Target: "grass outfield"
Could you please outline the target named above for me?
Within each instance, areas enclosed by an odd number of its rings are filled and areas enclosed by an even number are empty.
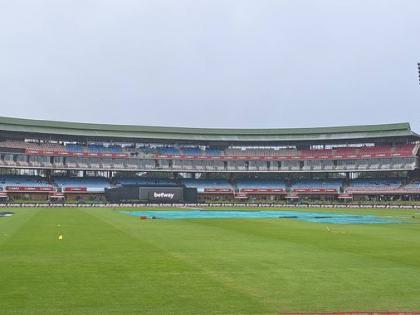
[[[283,219],[241,219],[141,220],[109,209],[91,208],[18,208],[14,216],[0,219],[0,314],[62,315],[71,314],[271,314],[301,311],[420,310],[420,220],[410,218],[412,214],[420,217],[420,210],[318,210],[313,211],[378,214],[395,216],[414,224],[370,225],[329,225],[331,232],[322,224]],[[59,231],[63,232],[64,240],[58,241]]]

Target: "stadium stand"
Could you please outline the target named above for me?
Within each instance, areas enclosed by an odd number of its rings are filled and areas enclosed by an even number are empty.
[[[104,193],[105,188],[110,188],[111,186],[109,182],[106,178],[98,177],[93,178],[87,177],[54,177],[53,180],[54,184],[64,193],[80,193],[84,192],[91,193]]]
[[[82,145],[76,144],[68,144],[65,146],[67,151],[70,152],[84,152],[84,149]]]
[[[240,193],[260,193],[264,192],[265,193],[269,192],[273,193],[286,192],[286,184],[284,181],[276,180],[239,180],[235,182]]]
[[[49,183],[46,179],[39,176],[30,176],[8,175],[0,176],[0,185],[3,191],[14,192],[46,192],[54,190],[54,186]]]
[[[347,193],[354,193],[363,192],[361,193],[372,192],[379,193],[386,192],[397,191],[401,189],[403,184],[401,179],[396,178],[394,179],[389,179],[371,178],[367,179],[363,178],[358,178],[360,179],[355,179],[349,182],[349,186],[345,189]]]
[[[405,191],[409,191],[420,192],[420,181],[415,181],[411,182],[403,186],[403,188]]]
[[[234,189],[232,185],[226,180],[220,180],[214,179],[216,180],[208,179],[185,179],[180,182],[183,184],[187,187],[196,188],[198,193],[233,193]]]
[[[302,180],[294,182],[291,186],[291,190],[294,192],[303,193],[317,193],[321,192],[326,193],[336,193],[340,192],[340,189],[343,183],[343,181],[339,179],[331,179],[327,180]]]
[[[200,195],[220,195],[220,198],[243,197],[260,194],[279,198],[286,194],[291,198],[325,196],[342,195],[347,197],[362,196],[369,198],[373,194],[399,195],[404,194],[411,199],[420,199],[418,182],[420,182],[419,159],[420,137],[412,131],[408,123],[382,125],[292,129],[213,129],[103,125],[40,121],[0,117],[0,173],[7,185],[1,185],[4,194],[10,186],[16,193],[23,192],[30,197],[31,192],[61,190],[65,193],[100,194],[108,187],[127,185],[171,185],[183,183],[189,187],[195,187]],[[163,177],[176,179],[161,179],[156,173],[164,173]],[[320,179],[339,177],[343,179]]]

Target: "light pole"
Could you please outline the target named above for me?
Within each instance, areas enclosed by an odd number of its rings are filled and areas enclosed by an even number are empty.
[[[417,63],[419,76],[419,86],[420,84],[420,63]]]

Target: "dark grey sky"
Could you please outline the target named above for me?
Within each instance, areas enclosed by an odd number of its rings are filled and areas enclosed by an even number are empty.
[[[420,59],[420,0],[322,0],[252,0],[149,0],[96,0],[0,0],[0,115],[30,118],[126,124],[164,125],[200,127],[294,127],[381,123],[409,121],[414,129],[420,133],[420,88],[418,84],[416,64]]]

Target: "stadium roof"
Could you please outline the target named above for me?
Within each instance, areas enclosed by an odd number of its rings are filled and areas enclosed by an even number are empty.
[[[373,139],[406,138],[419,139],[418,135],[411,131],[409,123],[331,127],[303,128],[259,129],[235,129],[201,128],[168,127],[98,124],[54,121],[0,117],[0,132],[7,133],[36,135],[43,138],[75,138],[113,140],[126,140],[163,141],[167,140],[173,142],[177,141],[202,142],[245,142],[249,143],[264,142],[323,141]]]

